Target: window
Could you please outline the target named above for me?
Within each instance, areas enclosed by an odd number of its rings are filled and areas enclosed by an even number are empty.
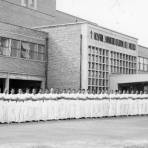
[[[38,56],[37,45],[33,43],[30,43],[29,57],[31,59],[38,60]]]
[[[148,69],[148,59],[147,58],[139,57],[138,61],[139,63],[139,70],[142,71],[146,71],[147,73]]]
[[[21,49],[20,41],[12,39],[11,42],[11,56],[14,57],[20,57],[20,53]]]
[[[29,7],[29,0],[22,0],[22,6]]]
[[[37,9],[37,0],[22,0],[22,6],[29,7],[27,8]]]
[[[0,55],[10,56],[11,49],[10,46],[10,39],[4,37],[0,37]]]
[[[103,41],[103,35],[102,34],[94,33],[94,40],[101,41]]]
[[[38,45],[38,60],[43,61],[45,61],[45,46],[43,45]]]
[[[22,42],[21,45],[21,58],[27,58],[28,59],[29,58],[29,54],[30,46],[28,42]]]

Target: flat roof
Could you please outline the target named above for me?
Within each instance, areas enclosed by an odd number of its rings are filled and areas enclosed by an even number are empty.
[[[141,73],[137,74],[139,73],[135,74],[111,74],[110,76],[110,80],[113,80],[117,82],[118,83],[129,83],[144,82],[148,82],[148,73],[144,73],[140,74]]]
[[[144,48],[148,50],[148,47],[141,45],[138,44],[138,46]]]
[[[69,14],[65,12],[58,10],[55,10],[61,12],[59,13],[64,13],[65,15],[69,15],[69,16],[77,18],[83,20],[83,21],[96,26],[101,28],[104,29],[115,32],[116,33],[130,37],[135,39],[138,40],[138,38],[130,36],[131,35],[124,34],[120,32],[107,28],[99,25],[98,24],[88,20],[81,18],[71,14]]]
[[[0,20],[0,23],[9,25],[13,26],[27,29],[33,31],[40,33],[46,34],[47,35],[49,33],[42,31],[32,28],[26,27],[14,24],[8,23],[10,22],[5,22]]]
[[[42,29],[52,27],[58,27],[72,25],[88,24],[92,25],[96,27],[98,27],[106,30],[111,31],[118,34],[132,38],[136,40],[138,40],[138,38],[133,37],[126,34],[121,33],[114,30],[113,30],[100,26],[97,24],[87,21],[81,21],[83,22],[78,22],[68,23],[60,24],[46,25],[45,26],[43,25],[44,26],[33,27],[33,29],[40,29],[41,28]]]

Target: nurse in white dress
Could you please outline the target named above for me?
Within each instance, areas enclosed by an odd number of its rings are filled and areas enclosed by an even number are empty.
[[[76,92],[74,88],[71,92],[70,97],[69,95],[70,99],[70,117],[71,119],[75,118],[76,102],[76,94],[75,96]]]
[[[116,116],[120,116],[121,114],[121,107],[120,109],[121,103],[121,97],[122,93],[120,89],[119,91],[117,91],[116,95],[117,101],[116,99],[117,107]]]
[[[4,108],[3,110],[4,106],[4,93],[0,93],[0,123],[4,123],[4,118],[3,120],[4,112]]]
[[[141,105],[141,115],[145,115],[146,109],[145,99],[146,101],[147,99],[147,92],[145,90],[144,93],[142,94],[141,101],[140,105],[141,103],[140,107]]]
[[[109,116],[111,117],[116,116],[116,103],[117,105],[116,101],[117,103],[116,95],[114,91],[111,91],[110,96],[109,94],[110,99],[110,103],[109,112]]]
[[[147,109],[148,105],[147,107],[148,98],[148,94],[147,91],[144,91],[144,95],[143,104],[143,115],[146,115],[148,112],[148,107]]]
[[[104,108],[103,109],[104,115],[102,116],[107,117],[109,116],[109,107],[110,101],[108,91],[106,91],[108,90],[104,91],[103,96],[102,100],[103,98],[103,104]]]
[[[16,114],[17,112],[17,122],[24,122],[25,114],[24,102],[26,98],[25,97],[23,93],[22,89],[18,89],[18,94],[15,96],[17,96],[17,100],[18,100],[16,105],[17,105],[18,108]]]
[[[16,100],[15,102],[16,98],[15,91],[14,89],[11,89],[9,96],[8,94],[9,99],[8,110],[8,118],[9,122],[15,122],[15,114],[16,104]]]
[[[81,94],[81,100],[80,107],[81,117],[83,118],[87,118],[87,114],[88,104],[89,106],[87,99],[87,94],[85,90],[86,89],[82,89]]]
[[[80,101],[81,94],[81,91],[79,89],[75,94],[75,118],[78,119],[80,118],[80,103],[81,99]]]
[[[9,104],[10,100],[9,91],[6,89],[4,92],[4,97],[3,95],[4,100],[3,105],[3,117],[4,123],[10,123],[9,118],[9,106],[10,102]]]
[[[31,97],[32,99],[32,94],[30,94],[30,90],[27,88],[25,94],[24,93],[25,98],[24,105],[24,120],[25,122],[30,121],[29,117],[30,115],[30,111],[31,113],[30,109],[31,111],[30,106],[30,105],[32,102]]]

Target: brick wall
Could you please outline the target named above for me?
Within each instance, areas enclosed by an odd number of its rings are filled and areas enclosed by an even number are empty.
[[[0,35],[3,36],[12,38],[22,40],[33,42],[43,44],[45,44],[45,38],[49,36],[48,35],[47,33],[35,30],[23,27],[9,24],[10,23],[4,23],[0,22]]]
[[[19,5],[16,5],[12,3],[6,1],[0,0],[0,20],[4,22],[6,22],[17,25],[28,27],[32,27],[45,25],[49,25],[54,23],[54,12],[53,14],[52,10],[50,14],[46,14],[38,11],[26,8]],[[50,4],[47,4],[49,7],[50,8]],[[50,9],[48,10],[50,11]],[[53,8],[52,9],[53,11]]]
[[[69,23],[82,22],[87,21],[83,19],[72,15],[66,13],[61,11],[57,10],[55,14],[56,18],[55,16],[55,24],[62,24]]]
[[[37,0],[37,10],[42,12],[45,13],[49,14],[54,15],[56,8],[56,0]],[[12,3],[17,5],[21,5],[22,0],[4,0],[4,1]]]
[[[26,60],[19,58],[14,58],[10,57],[0,56],[0,72],[5,72],[23,74],[41,76],[42,78],[45,74],[45,62],[36,61],[30,60]],[[0,36],[4,36],[10,38],[14,38],[19,40],[23,40],[36,43],[45,44],[45,39],[47,36],[47,34],[46,33],[21,27],[8,24],[0,23]]]
[[[148,48],[146,47],[145,47],[138,45],[138,56],[142,57],[146,57],[147,59],[148,55]]]
[[[0,72],[5,72],[12,73],[21,74],[30,75],[43,77],[45,74],[45,63],[43,62],[33,61],[29,60],[25,60],[17,58],[8,57],[2,56],[0,56]]]
[[[71,25],[67,25],[67,26],[56,27],[43,29],[45,31],[49,32],[49,39],[48,68],[48,87],[51,88],[51,87],[56,88],[72,88],[79,89],[80,85],[80,34],[81,29],[79,25],[74,25],[76,26]]]

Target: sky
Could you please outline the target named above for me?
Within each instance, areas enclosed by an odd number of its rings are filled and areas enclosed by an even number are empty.
[[[138,44],[148,47],[148,0],[57,0],[57,9],[76,16],[79,17],[83,18],[98,24],[99,25],[119,32],[138,38]]]

